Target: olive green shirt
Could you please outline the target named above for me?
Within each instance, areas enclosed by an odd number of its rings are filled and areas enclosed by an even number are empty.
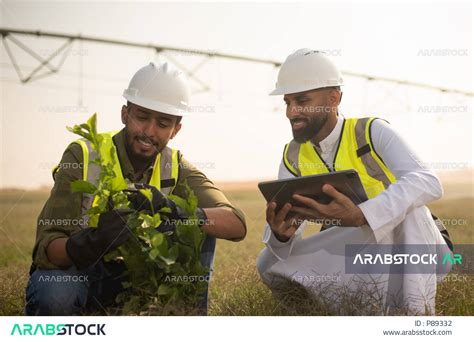
[[[67,237],[80,228],[81,219],[82,193],[71,193],[70,186],[73,180],[83,179],[83,152],[81,146],[76,143],[71,143],[66,149],[59,164],[59,168],[54,177],[55,181],[49,197],[38,218],[36,240],[33,252],[33,262],[37,267],[47,269],[54,269],[59,267],[49,261],[46,251],[50,242],[58,238]],[[229,207],[246,227],[244,213],[233,206],[222,192],[200,171],[187,161],[179,153],[179,168],[178,183],[172,193],[181,197],[185,197],[185,190],[181,182],[186,181],[198,199],[198,206],[202,208]],[[124,178],[133,183],[148,183],[152,173],[154,162],[150,164],[139,180],[135,178],[135,172],[125,148],[124,129],[113,137]]]

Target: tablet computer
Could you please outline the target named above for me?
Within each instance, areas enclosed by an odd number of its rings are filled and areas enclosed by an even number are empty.
[[[290,203],[294,205],[303,206],[303,204],[296,201],[292,198],[292,194],[299,194],[313,199],[321,203],[326,204],[330,202],[332,198],[323,193],[322,188],[323,184],[330,184],[338,191],[350,198],[355,204],[359,204],[369,199],[368,198],[356,170],[345,170],[330,173],[315,175],[292,178],[272,181],[261,182],[257,185],[267,202],[275,201],[277,205],[276,211],[280,210],[285,203]]]

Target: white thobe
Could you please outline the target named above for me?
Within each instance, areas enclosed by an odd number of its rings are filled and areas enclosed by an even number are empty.
[[[281,277],[295,281],[312,290],[315,295],[324,297],[335,305],[334,309],[338,312],[343,312],[343,308],[336,307],[342,289],[368,293],[368,297],[378,296],[379,314],[396,314],[400,310],[414,314],[434,314],[437,278],[436,271],[432,274],[396,274],[362,275],[345,274],[345,244],[416,244],[443,245],[447,247],[426,206],[429,202],[439,199],[443,193],[441,183],[435,174],[421,162],[416,155],[386,121],[377,119],[372,122],[371,137],[374,149],[398,180],[376,197],[358,205],[369,224],[359,227],[335,227],[303,239],[302,234],[308,223],[304,221],[293,236],[286,242],[279,242],[266,223],[263,241],[266,246],[259,255],[257,262],[257,268],[264,282],[271,287],[279,285],[275,280]],[[340,115],[337,124],[331,133],[316,147],[323,160],[328,164],[332,165],[340,137],[343,119]],[[281,161],[278,178],[283,179],[294,177]]]

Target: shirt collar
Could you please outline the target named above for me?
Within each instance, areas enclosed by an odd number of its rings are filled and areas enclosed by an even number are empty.
[[[327,137],[320,141],[319,146],[313,145],[314,146],[323,153],[329,152],[335,149],[337,145],[339,139],[343,124],[344,119],[342,115],[338,115],[338,119],[336,124],[334,128]]]

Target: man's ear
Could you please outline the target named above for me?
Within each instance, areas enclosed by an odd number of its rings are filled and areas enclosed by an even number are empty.
[[[125,105],[123,105],[121,111],[121,119],[123,124],[127,124],[126,123],[128,119],[128,107]]]
[[[178,124],[176,124],[173,130],[173,132],[170,138],[171,139],[173,139],[177,134],[180,130],[182,126],[181,122],[180,124],[179,122]]]
[[[340,104],[342,97],[342,92],[339,91],[335,89],[330,89],[329,94],[328,92],[329,103],[334,106],[338,106]]]

